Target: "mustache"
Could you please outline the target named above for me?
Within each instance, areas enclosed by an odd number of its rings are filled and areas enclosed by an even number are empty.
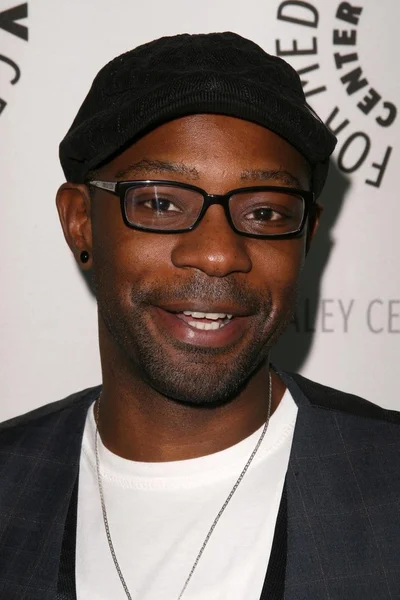
[[[270,310],[272,302],[271,294],[266,289],[264,297],[257,295],[245,285],[232,277],[218,278],[206,278],[199,273],[187,281],[174,281],[172,285],[163,280],[148,282],[143,281],[139,286],[132,291],[132,299],[135,304],[140,303],[152,305],[159,305],[190,300],[195,300],[201,303],[233,303],[252,312],[257,312],[265,310]]]

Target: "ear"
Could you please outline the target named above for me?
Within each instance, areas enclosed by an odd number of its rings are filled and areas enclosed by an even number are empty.
[[[312,241],[318,229],[320,220],[323,211],[323,207],[320,203],[315,203],[311,208],[310,213],[308,217],[307,231],[306,246],[306,255],[308,254]]]
[[[56,204],[61,224],[66,241],[81,268],[88,271],[92,265],[92,246],[91,207],[91,200],[89,191],[86,185],[80,184],[64,183],[58,190],[56,198]],[[89,255],[89,259],[84,264],[80,260],[81,251],[86,251]]]

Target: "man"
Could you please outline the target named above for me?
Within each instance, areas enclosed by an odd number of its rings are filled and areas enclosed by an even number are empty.
[[[165,37],[118,57],[101,70],[60,147],[60,157],[67,181],[58,190],[57,205],[65,237],[82,269],[91,274],[98,305],[103,387],[90,389],[1,425],[1,498],[0,598],[15,599],[194,599],[377,600],[400,598],[399,553],[399,414],[298,377],[276,372],[269,365],[270,349],[291,318],[305,256],[317,228],[321,207],[315,202],[322,189],[336,139],[306,104],[298,76],[287,64],[234,33]]]

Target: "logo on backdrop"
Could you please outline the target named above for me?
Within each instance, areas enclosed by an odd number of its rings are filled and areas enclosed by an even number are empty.
[[[362,129],[358,130],[357,125],[348,117],[349,105],[339,106],[332,95],[323,117],[326,124],[338,138],[337,163],[340,170],[347,174],[355,173],[362,167],[366,175],[365,184],[379,188],[384,178],[392,152],[392,146],[384,143],[385,133],[395,122],[397,115],[397,108],[392,98],[386,98],[384,93],[370,81],[362,64],[362,59],[357,51],[357,36],[362,23],[362,18],[365,7],[360,4],[354,5],[348,2],[337,2],[336,11],[332,15],[332,53],[336,74],[347,95],[354,115],[359,111],[369,119],[369,133]],[[311,34],[308,43],[303,42],[303,32],[318,28],[320,15],[315,3],[296,0],[288,0],[279,3],[277,13],[278,20],[301,28],[302,41],[292,38],[290,42],[280,39],[276,39],[276,54],[292,63],[301,78],[305,94],[311,104],[318,94],[329,94],[329,83],[318,81],[318,73],[320,66],[318,59],[318,38]],[[304,64],[304,57],[310,57],[308,64]],[[373,129],[376,133],[376,138],[371,136]]]
[[[324,333],[345,333],[359,331],[363,329],[375,334],[400,334],[400,299],[396,298],[392,299],[374,298],[366,300],[351,298],[322,298],[317,301],[313,298],[306,298],[297,309],[289,327],[296,333],[310,334],[320,331]]]
[[[28,3],[24,3],[0,12],[0,28],[10,34],[24,41],[28,41],[28,28],[19,22],[19,21],[28,17]],[[1,74],[1,80],[5,79],[14,86],[20,80],[21,72],[19,66],[11,57],[0,54],[0,61],[4,63],[10,67],[12,71],[11,76],[7,78],[7,73],[3,76]],[[4,98],[0,97],[0,115],[7,105],[7,101]]]

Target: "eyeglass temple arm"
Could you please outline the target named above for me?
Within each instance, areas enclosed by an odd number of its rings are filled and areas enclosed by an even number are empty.
[[[95,180],[91,180],[93,181],[89,181],[89,185],[91,185],[95,187],[113,192],[117,191],[116,190],[116,187],[118,182],[110,182]]]

